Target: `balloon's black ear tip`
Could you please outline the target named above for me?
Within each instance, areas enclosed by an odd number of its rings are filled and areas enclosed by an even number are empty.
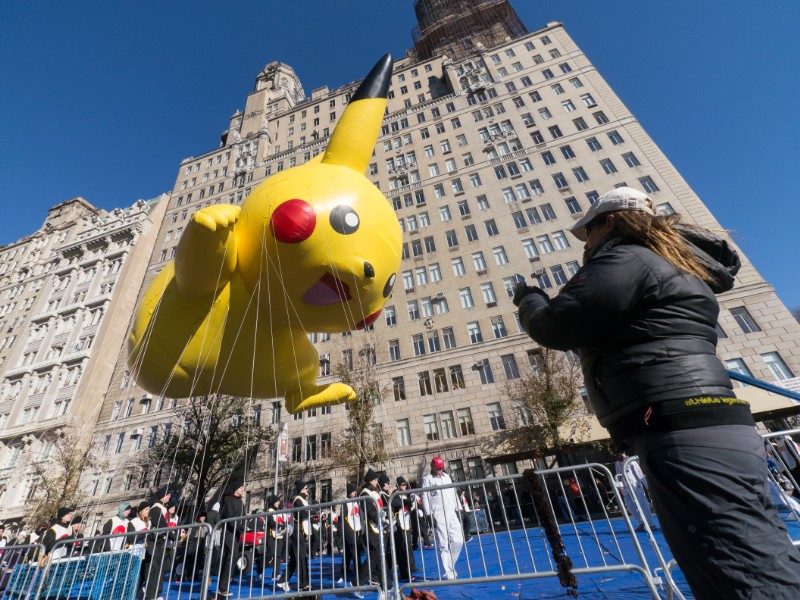
[[[390,84],[393,65],[393,60],[391,54],[386,53],[375,65],[366,77],[350,100],[350,102],[364,99],[383,98],[387,98]]]

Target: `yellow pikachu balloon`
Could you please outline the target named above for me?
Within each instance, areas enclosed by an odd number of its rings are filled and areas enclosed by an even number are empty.
[[[318,386],[318,356],[306,332],[341,332],[365,327],[377,319],[395,283],[401,257],[402,232],[388,200],[364,175],[379,133],[392,71],[392,59],[388,54],[377,63],[349,102],[324,153],[312,161],[274,175],[257,187],[240,206],[216,205],[196,211],[181,238],[174,258],[150,284],[138,309],[129,340],[131,366],[141,387],[155,394],[180,397],[217,393],[263,398],[284,396],[287,410],[292,413],[323,405],[342,403],[356,398],[353,390],[342,382]]]

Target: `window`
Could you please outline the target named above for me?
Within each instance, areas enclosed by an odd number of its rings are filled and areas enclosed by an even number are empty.
[[[426,437],[426,440],[431,441],[438,441],[440,438],[438,425],[436,415],[434,414],[429,414],[427,415],[423,415],[423,424]]]
[[[559,172],[552,175],[552,177],[557,188],[561,190],[569,187],[567,182],[565,178],[561,172]]]
[[[472,322],[467,322],[467,328],[468,334],[470,338],[471,343],[474,344],[480,343],[483,341],[482,334],[479,323],[476,321]]]
[[[559,250],[564,250],[570,247],[570,245],[567,237],[563,231],[559,230],[552,233],[552,238],[556,248]]]
[[[411,440],[409,423],[409,419],[401,419],[396,421],[397,440],[399,446],[407,446],[411,445]]]
[[[445,222],[451,220],[452,217],[450,211],[449,206],[444,206],[439,208],[440,221]]]
[[[530,133],[533,142],[537,145],[540,145],[545,143],[545,141],[540,131],[537,130]]]
[[[495,219],[490,219],[484,222],[487,232],[489,236],[494,236],[499,235],[499,231],[494,220]]]
[[[460,435],[471,435],[475,433],[474,425],[471,414],[470,408],[463,408],[461,409],[457,409],[457,415]]]
[[[465,275],[465,268],[463,263],[463,259],[460,257],[456,257],[458,258],[451,259],[451,263],[453,270],[455,276],[461,276]]]
[[[582,212],[582,208],[575,197],[569,197],[564,199],[570,213],[571,214],[576,214]]]
[[[475,226],[476,225],[466,225],[465,228],[466,235],[468,242],[473,242],[478,240],[477,232]]]
[[[460,300],[462,307],[466,309],[474,307],[474,304],[470,289],[471,288],[466,287],[459,290],[459,294]]]
[[[563,102],[562,101],[562,106],[566,113],[567,112],[573,112],[577,109],[576,108],[574,104],[571,100],[567,100]]]
[[[487,410],[492,431],[504,430],[506,427],[500,403],[491,403],[487,405]]]
[[[400,349],[399,340],[395,339],[393,340],[388,340],[389,357],[391,361],[395,361],[400,360],[401,356]]]
[[[497,265],[503,265],[508,264],[509,261],[507,255],[503,246],[499,246],[492,249],[493,254]]]
[[[657,213],[662,216],[667,216],[675,214],[675,210],[669,202],[664,202],[656,206]]]
[[[395,308],[392,304],[392,306],[388,306],[384,308],[384,312],[385,320],[387,326],[392,326],[396,325],[396,315]]]
[[[600,160],[600,164],[606,174],[612,174],[617,172],[617,170],[610,158]]]
[[[649,175],[644,177],[640,178],[639,177],[639,181],[645,191],[649,193],[652,193],[660,191],[658,187]]]
[[[553,71],[552,73],[551,69],[547,68],[542,71],[542,74],[545,80],[548,80],[553,78],[554,76]]]
[[[618,145],[624,143],[624,140],[619,133],[615,130],[613,130],[607,134],[613,145]]]
[[[585,182],[589,180],[589,178],[585,171],[583,167],[577,167],[572,169],[573,174],[579,183]]]
[[[597,105],[597,104],[591,95],[591,94],[587,93],[580,96],[581,100],[587,107],[593,107]]]
[[[396,377],[392,379],[393,395],[395,401],[405,400],[406,398],[404,380],[402,376],[400,377]]]
[[[563,268],[561,265],[556,265],[551,267],[550,266],[550,270],[556,285],[560,286],[566,284],[568,280]]]
[[[548,128],[548,129],[553,139],[557,139],[564,136],[560,129],[559,126],[555,125]]]
[[[737,307],[730,309],[730,313],[734,318],[744,334],[754,333],[762,331],[759,326],[744,306],[740,307]]]
[[[599,125],[602,125],[608,123],[609,121],[607,117],[603,112],[604,111],[598,111],[594,113],[593,114],[593,115],[596,121]]]
[[[565,159],[571,159],[576,157],[576,156],[573,150],[570,145],[565,145],[560,148],[561,152]]]
[[[589,201],[590,205],[594,205],[597,201],[599,199],[599,195],[597,191],[593,190],[594,191],[587,192],[586,195],[588,201]]]
[[[624,160],[627,165],[632,168],[640,166],[640,163],[633,152],[629,152],[622,155]]]
[[[484,302],[488,305],[496,304],[496,296],[491,282],[480,283],[481,292]]]
[[[539,236],[536,238],[539,248],[543,254],[546,254],[554,252],[554,248],[550,239],[547,234]]]
[[[497,317],[492,317],[491,322],[493,332],[495,339],[501,339],[508,336],[502,316],[495,316]]]
[[[424,340],[422,334],[414,334],[412,337],[412,343],[414,351],[414,356],[421,356],[425,354],[425,345]]]
[[[442,439],[451,439],[457,437],[457,430],[454,416],[452,411],[444,411],[440,413],[441,431]],[[455,384],[453,389],[456,389]]]
[[[739,358],[735,358],[726,361],[726,366],[727,370],[738,373],[744,375],[748,377],[752,377],[752,374],[749,369],[746,365],[743,359]],[[747,384],[737,381],[735,382],[738,387],[743,387]]]
[[[503,367],[505,376],[507,380],[516,379],[520,377],[520,376],[517,364],[513,354],[501,355],[501,360]]]
[[[795,376],[794,375],[782,359],[778,352],[771,352],[761,355],[762,360],[766,363],[776,381],[780,381],[792,378]]]
[[[544,120],[548,120],[552,118],[552,115],[549,110],[545,107],[540,109],[539,110],[539,116]]]

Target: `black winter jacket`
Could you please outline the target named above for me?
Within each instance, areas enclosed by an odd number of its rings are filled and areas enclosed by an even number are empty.
[[[733,396],[731,382],[723,365],[716,355],[718,304],[711,287],[697,277],[681,272],[649,249],[631,240],[610,236],[553,300],[538,288],[523,298],[519,306],[520,321],[533,339],[543,346],[561,350],[577,350],[591,404],[601,424],[610,429],[615,438],[623,439],[639,432],[615,431],[615,424],[646,407],[666,401],[706,396]],[[735,251],[722,239],[708,232],[682,231],[700,260],[715,278],[714,291],[721,292],[731,288],[740,264]]]

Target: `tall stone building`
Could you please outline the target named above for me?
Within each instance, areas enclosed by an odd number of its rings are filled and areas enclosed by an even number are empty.
[[[147,201],[139,200],[129,207],[106,212],[77,197],[52,207],[38,231],[0,249],[0,479],[0,521],[21,517],[38,484],[30,472],[31,462],[49,463],[56,438],[71,429],[79,433],[87,446],[106,392],[155,239],[167,202],[165,197]]]
[[[515,411],[504,391],[504,383],[531,369],[537,346],[521,330],[510,298],[514,273],[532,274],[539,286],[554,294],[578,270],[583,248],[567,231],[602,192],[623,184],[648,192],[663,213],[680,212],[687,221],[717,229],[720,225],[558,21],[528,33],[507,1],[419,0],[414,5],[421,22],[413,50],[396,62],[385,121],[368,175],[390,200],[404,232],[402,271],[381,318],[367,331],[333,335],[307,332],[319,351],[321,381],[329,381],[336,364],[352,365],[363,358],[376,364],[389,396],[376,407],[376,417],[387,439],[387,472],[420,482],[432,454],[444,456],[455,479],[514,472],[522,458],[485,443],[488,435],[515,425]],[[322,151],[357,82],[336,89],[318,88],[307,98],[291,66],[273,61],[259,74],[242,110],[232,116],[218,147],[182,161],[146,280],[150,280],[174,256],[177,241],[194,211],[218,203],[239,204],[264,177],[308,161]],[[745,256],[735,289],[721,297],[719,354],[729,367],[768,381],[789,380],[800,371],[800,327]],[[108,471],[118,474],[109,494],[97,498],[99,509],[146,494],[154,474],[137,461],[143,449],[182,427],[180,404],[153,398],[135,386],[122,355],[98,423],[98,437],[124,441]],[[317,498],[326,499],[344,488],[344,469],[330,460],[330,446],[348,425],[344,405],[298,415],[288,421],[288,461],[280,467],[284,485],[302,475],[317,482]],[[252,402],[254,418],[280,423],[280,399]],[[255,507],[261,505],[259,490],[272,487],[272,454],[257,459],[268,480],[250,484]],[[97,473],[94,481],[109,480],[107,474]]]

